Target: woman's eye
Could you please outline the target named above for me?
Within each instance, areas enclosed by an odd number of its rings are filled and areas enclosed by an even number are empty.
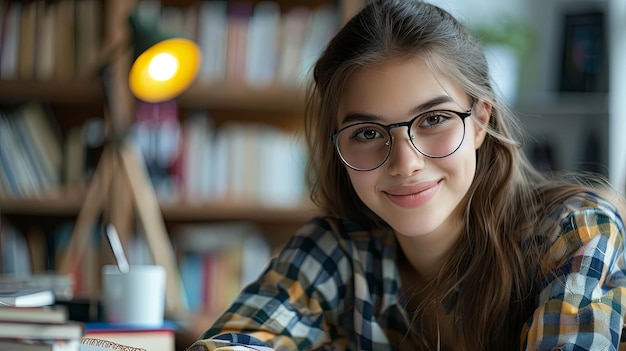
[[[373,139],[377,137],[378,133],[377,131],[373,130],[366,130],[360,133],[360,134],[363,139]]]
[[[356,130],[352,133],[351,134],[351,139],[354,140],[363,142],[364,141],[368,141],[383,137],[382,136],[382,133],[378,130],[375,128],[369,127],[363,127]]]
[[[430,116],[432,117],[428,117],[425,122],[429,125],[434,125],[439,124],[441,120],[441,116]]]
[[[429,116],[424,116],[419,124],[420,127],[435,127],[442,124],[446,122],[450,117],[442,113],[438,112],[437,113],[428,115]]]

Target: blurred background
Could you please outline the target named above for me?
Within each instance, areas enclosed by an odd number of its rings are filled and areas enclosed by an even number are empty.
[[[195,335],[226,307],[231,298],[263,269],[266,261],[296,229],[317,212],[308,199],[304,181],[306,156],[300,136],[304,106],[304,89],[311,65],[337,29],[361,6],[361,0],[288,0],[266,1],[218,0],[0,0],[0,266],[1,284],[43,285],[55,289],[58,301],[72,307],[71,319],[99,320],[100,266],[115,262],[101,226],[114,223],[131,264],[154,263],[168,265],[169,297],[176,295],[166,317],[180,321],[199,320],[187,335]],[[626,190],[626,64],[626,0],[430,0],[456,15],[483,41],[497,91],[520,117],[525,130],[524,151],[541,170],[583,170],[606,175],[620,192]],[[143,101],[129,90],[128,80],[136,42],[128,20],[133,13],[158,31],[193,40],[201,50],[200,66],[192,85],[164,101]]]

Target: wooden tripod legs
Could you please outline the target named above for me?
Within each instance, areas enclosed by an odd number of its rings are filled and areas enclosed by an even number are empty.
[[[184,316],[188,310],[176,261],[176,257],[168,236],[157,198],[142,160],[129,142],[123,142],[119,145],[115,144],[107,145],[104,149],[76,221],[68,250],[61,264],[60,272],[67,274],[76,274],[79,270],[83,256],[87,249],[92,228],[111,194],[113,178],[120,173],[124,175],[123,179],[128,182],[134,204],[146,234],[146,240],[155,264],[163,266],[167,273],[166,294],[166,308],[175,318]]]

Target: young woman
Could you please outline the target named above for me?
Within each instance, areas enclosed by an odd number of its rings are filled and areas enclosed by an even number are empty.
[[[618,201],[599,196],[598,189],[563,180],[548,178],[531,167],[521,153],[514,117],[491,88],[487,64],[479,43],[462,25],[442,9],[416,0],[382,0],[369,2],[331,41],[314,68],[314,82],[308,98],[306,133],[310,150],[310,182],[313,199],[326,215],[314,219],[300,229],[259,279],[245,289],[231,306],[189,350],[212,350],[223,345],[246,345],[253,350],[262,345],[278,350],[613,350],[618,349],[626,307],[624,224],[617,208]]]

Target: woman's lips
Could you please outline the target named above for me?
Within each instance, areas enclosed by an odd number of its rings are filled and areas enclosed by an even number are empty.
[[[400,207],[411,208],[420,206],[430,200],[436,193],[440,185],[440,181],[434,181],[419,184],[414,186],[401,187],[389,189],[384,192],[390,200],[390,201]]]

